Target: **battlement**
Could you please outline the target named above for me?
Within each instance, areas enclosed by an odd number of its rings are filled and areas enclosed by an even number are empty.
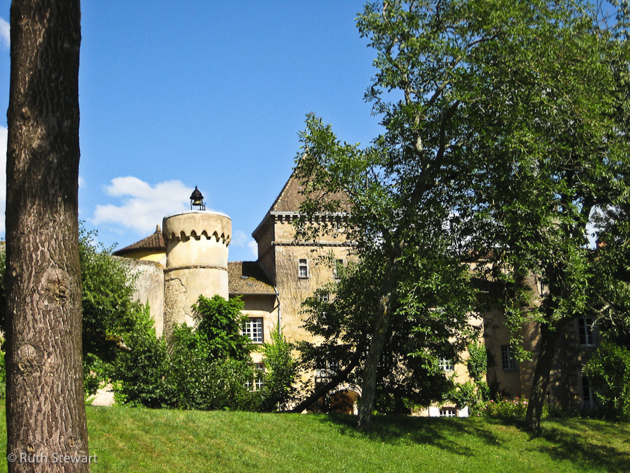
[[[218,244],[219,242],[227,247],[231,240],[231,233],[232,227],[230,217],[222,213],[209,211],[191,211],[163,218],[163,236],[167,246],[175,242],[186,242],[192,239],[198,241],[206,240],[210,241],[214,239]]]

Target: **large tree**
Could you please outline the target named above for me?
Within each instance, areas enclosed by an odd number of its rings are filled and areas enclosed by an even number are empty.
[[[630,189],[627,179],[630,164],[628,134],[628,76],[630,62],[624,6],[613,10],[582,1],[544,2],[520,6],[530,15],[529,28],[502,37],[500,52],[489,44],[481,47],[478,54],[484,60],[474,72],[479,81],[471,87],[471,96],[479,99],[468,108],[468,121],[478,127],[470,149],[482,159],[472,184],[479,198],[477,210],[488,224],[485,234],[477,236],[494,255],[492,278],[505,282],[504,311],[517,341],[522,323],[539,322],[541,338],[534,355],[535,369],[527,414],[527,424],[530,429],[538,430],[556,351],[556,341],[569,322],[579,317],[594,314],[622,316],[621,312],[603,311],[605,306],[624,304],[625,295],[611,290],[616,279],[601,259],[612,255],[612,251],[596,252],[589,244],[589,228],[596,210],[608,212],[626,203]],[[627,240],[629,235],[627,225],[610,224]],[[523,309],[525,298],[518,296],[519,288],[522,295],[539,300]],[[522,283],[533,278],[537,283],[537,289]],[[621,215],[617,212],[609,212],[611,220]],[[605,18],[612,11],[617,17]]]
[[[78,204],[79,126],[78,80],[80,38],[80,0],[14,0],[11,9],[11,78],[8,116],[7,193],[6,225],[7,229],[7,374],[7,453],[17,460],[8,464],[11,471],[50,471],[61,468],[52,454],[86,458],[88,450],[81,358],[81,283],[78,232]],[[89,464],[76,462],[63,462],[64,471],[89,471]],[[35,463],[27,463],[22,455],[30,455]]]
[[[611,27],[600,21],[607,10],[582,0],[439,0],[393,1],[367,4],[357,21],[360,31],[377,51],[377,73],[366,95],[382,118],[383,132],[367,149],[340,143],[329,128],[309,117],[299,168],[308,184],[304,223],[314,211],[347,212],[349,236],[361,261],[380,261],[379,271],[374,272],[376,298],[362,379],[363,399],[360,409],[360,427],[368,428],[376,384],[376,374],[394,318],[431,308],[436,317],[466,308],[466,304],[449,304],[449,298],[435,298],[418,288],[431,288],[436,296],[446,283],[444,273],[460,274],[467,255],[495,255],[492,280],[504,282],[505,307],[510,325],[516,328],[528,320],[541,322],[542,342],[528,417],[529,426],[537,429],[558,329],[586,309],[588,279],[593,277],[592,253],[587,248],[586,227],[592,208],[613,206],[627,191],[622,177],[626,167],[625,97],[627,66],[624,22]],[[540,278],[547,292],[540,309],[523,313],[514,289],[531,274]],[[349,196],[349,203],[323,198],[343,189]],[[443,328],[448,329],[453,319],[445,316]],[[432,266],[434,279],[425,271]],[[618,8],[621,20],[626,10]]]

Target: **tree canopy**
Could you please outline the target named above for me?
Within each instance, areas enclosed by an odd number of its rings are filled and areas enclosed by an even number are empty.
[[[355,242],[360,265],[371,266],[372,279],[363,294],[374,293],[369,315],[356,315],[372,320],[362,379],[363,393],[359,424],[369,428],[377,366],[397,320],[431,312],[443,334],[454,332],[467,313],[473,313],[473,290],[464,267],[478,255],[493,256],[480,275],[504,286],[501,305],[517,340],[521,324],[532,320],[540,323],[543,340],[528,415],[529,426],[538,426],[556,336],[563,323],[593,308],[590,289],[597,274],[596,256],[588,244],[588,226],[594,209],[612,209],[627,199],[627,85],[628,63],[626,1],[595,5],[583,0],[546,1],[471,0],[395,1],[368,3],[356,20],[360,32],[376,51],[376,74],[365,96],[381,119],[384,131],[367,148],[340,142],[329,127],[313,115],[308,117],[297,162],[301,177],[307,182],[302,234],[332,230],[307,224],[314,212],[346,211],[348,238]],[[545,287],[540,308],[523,311],[518,290],[526,276],[533,276]],[[350,202],[323,199],[343,189]],[[417,353],[440,352],[428,345]]]

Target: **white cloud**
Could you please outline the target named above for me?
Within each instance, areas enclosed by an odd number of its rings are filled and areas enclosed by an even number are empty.
[[[78,185],[79,189],[85,188],[86,183],[84,178],[80,176],[79,175],[78,181]]]
[[[10,25],[7,21],[0,17],[0,44],[4,43],[8,48],[10,45]]]
[[[155,229],[156,224],[161,224],[162,217],[189,210],[189,197],[193,190],[177,180],[161,182],[153,186],[133,176],[113,178],[110,185],[105,188],[105,192],[112,197],[116,197],[122,199],[122,205],[97,205],[92,222],[96,225],[106,223],[117,225],[140,232],[149,233]]]
[[[4,127],[0,126],[0,209],[6,209],[6,159],[7,151],[8,129]],[[0,221],[0,233],[5,234],[5,217],[3,211]]]
[[[252,240],[248,242],[247,245],[251,251],[254,258],[258,259],[258,244],[253,240]]]

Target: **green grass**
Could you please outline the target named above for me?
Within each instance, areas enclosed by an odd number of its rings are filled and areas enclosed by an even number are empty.
[[[230,472],[335,472],[339,471],[358,472],[545,472],[630,471],[630,425],[590,420],[548,420],[543,423],[543,433],[535,438],[522,431],[520,424],[482,418],[458,419],[415,418],[391,416],[376,416],[374,432],[366,436],[353,429],[356,419],[350,416],[340,416],[151,410],[119,407],[109,408],[87,407],[91,454],[97,456],[97,463],[92,464],[92,472],[196,472],[207,471]],[[6,449],[6,435],[2,408],[0,438]],[[6,462],[1,462],[0,471],[6,471]]]

